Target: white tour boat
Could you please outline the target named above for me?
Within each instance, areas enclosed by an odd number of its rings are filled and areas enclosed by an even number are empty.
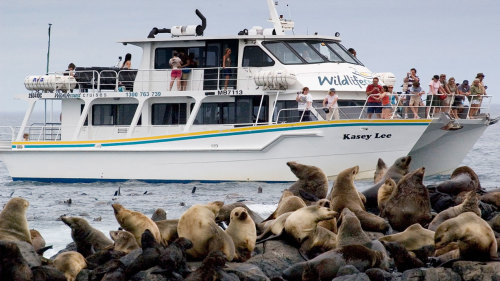
[[[371,177],[379,157],[389,164],[400,156],[411,155],[413,167],[426,166],[426,175],[448,172],[456,168],[492,121],[486,113],[489,98],[484,96],[478,118],[451,119],[448,113],[425,119],[400,119],[395,109],[391,119],[366,119],[366,87],[376,75],[386,84],[395,83],[391,73],[373,73],[341,45],[339,36],[301,35],[287,35],[284,31],[293,28],[293,22],[277,16],[273,0],[268,1],[273,28],[252,27],[233,36],[203,37],[206,20],[200,12],[196,12],[202,21],[201,25],[175,26],[169,29],[153,28],[147,38],[121,42],[142,48],[143,54],[139,69],[123,69],[104,67],[77,67],[73,73],[63,72],[29,76],[24,80],[28,92],[22,97],[29,105],[20,128],[3,128],[10,130],[9,139],[0,142],[0,156],[13,180],[57,181],[71,182],[105,180],[188,181],[293,181],[297,178],[290,171],[285,162],[292,161],[320,167],[330,179],[349,166],[360,165],[360,177]],[[198,64],[183,78],[185,90],[170,89],[172,70],[169,63],[174,51],[190,55]],[[61,123],[27,124],[36,102],[61,101]],[[309,87],[314,100],[311,112],[312,120],[306,121],[297,109],[296,94],[305,86]],[[327,120],[322,101],[332,86],[339,95],[339,119]],[[223,69],[223,56],[227,48],[231,49],[229,64]]]

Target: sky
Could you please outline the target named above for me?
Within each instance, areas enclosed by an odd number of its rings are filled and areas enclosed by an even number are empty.
[[[271,27],[266,0],[185,0],[179,1],[163,0],[79,1],[31,0],[27,1],[11,0],[1,0],[0,6],[0,112],[23,112],[26,108],[25,102],[14,99],[16,95],[29,92],[24,88],[24,78],[29,75],[44,74],[46,70],[48,41],[48,24],[52,23],[50,52],[49,71],[63,71],[71,61],[78,66],[115,66],[119,56],[132,53],[132,67],[138,67],[142,50],[132,45],[121,45],[118,41],[146,38],[152,27],[169,28],[174,25],[200,24],[200,20],[193,12],[198,8],[208,20],[205,35],[236,35],[240,30],[254,26]],[[417,0],[412,1],[390,0],[310,0],[278,1],[278,13],[295,21],[295,34],[309,34],[332,35],[339,31],[343,46],[356,48],[358,58],[373,72],[392,72],[397,76],[397,87],[411,67],[415,67],[423,83],[427,85],[433,75],[444,73],[460,82],[465,79],[472,80],[478,72],[484,72],[488,95],[495,95],[500,87],[494,83],[500,75],[499,56],[496,52],[500,42],[500,0]],[[156,37],[167,38],[168,34],[161,34]],[[498,99],[492,103],[500,103]]]

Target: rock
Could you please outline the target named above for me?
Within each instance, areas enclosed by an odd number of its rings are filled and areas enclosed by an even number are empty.
[[[480,201],[479,203],[479,207],[481,211],[481,218],[482,218],[487,221],[493,218],[494,215],[497,210],[497,208],[493,205]]]
[[[137,273],[130,278],[130,280],[137,281],[167,281],[167,278],[160,274],[156,274],[152,272],[161,270],[161,268],[157,266],[155,266],[143,271],[141,271]]]
[[[304,260],[300,255],[298,249],[282,241],[276,240],[270,240],[265,242],[264,243],[264,250],[263,254],[259,254],[254,256],[247,261],[247,263],[253,264],[259,267],[265,275],[269,277],[269,278],[280,277],[283,271],[292,265],[299,262],[303,262]]]
[[[86,281],[90,280],[91,271],[87,269],[82,269],[79,273],[76,278],[76,281]]]
[[[365,273],[370,279],[370,281],[389,281],[393,280],[393,279],[392,275],[388,272],[378,268],[372,268],[367,270],[366,269]]]
[[[370,281],[370,279],[367,274],[363,273],[355,273],[357,274],[346,275],[334,278],[332,281]]]
[[[361,272],[358,269],[352,265],[345,265],[340,268],[337,273],[337,277],[347,275],[351,275],[356,274]]]
[[[464,281],[475,280],[493,281],[500,280],[500,262],[488,262],[466,261],[458,261],[453,264],[452,269],[461,276]]]
[[[30,268],[36,266],[41,266],[41,261],[40,257],[35,251],[32,245],[31,244],[24,241],[11,241],[13,242],[17,245],[20,251],[22,256],[26,261],[30,267]]]
[[[447,268],[437,267],[439,268],[417,268],[404,271],[402,277],[401,281],[462,281],[459,275],[451,269]]]
[[[239,279],[249,281],[268,281],[270,280],[262,271],[259,267],[253,264],[245,263],[226,263],[226,267],[224,270],[229,273],[234,273]]]
[[[67,244],[65,248],[61,250],[57,253],[51,257],[50,256],[50,260],[52,260],[56,257],[61,253],[69,251],[77,251],[76,245],[75,242],[70,242],[72,243]]]

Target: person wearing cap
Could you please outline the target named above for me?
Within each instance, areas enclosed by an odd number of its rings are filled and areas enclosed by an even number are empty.
[[[485,76],[483,73],[479,73],[475,76],[477,77],[475,78],[480,80],[480,87],[482,87],[484,91],[484,94],[486,94],[486,88],[487,88],[484,84],[483,80]]]
[[[465,99],[465,97],[470,95],[470,88],[468,80],[463,80],[462,84],[460,84],[457,88],[457,95],[455,95],[455,98],[452,107],[452,116],[456,119],[460,119],[459,114],[464,111],[463,110],[464,106],[463,103]]]
[[[379,96],[383,91],[383,90],[382,86],[378,85],[379,80],[378,76],[373,78],[373,83],[367,86],[366,90],[367,100],[366,107],[367,105],[367,119],[371,119],[373,113],[375,113],[377,118],[381,119],[382,105],[381,101],[379,97]]]
[[[337,100],[338,102],[338,96],[336,93],[335,88],[330,88],[328,92],[328,95],[324,98],[323,103],[322,103],[326,113],[327,113],[326,116],[325,120],[331,120],[333,115],[335,120],[338,120],[339,118],[338,105]]]
[[[473,84],[471,88],[469,99],[471,106],[469,113],[469,118],[473,118],[478,112],[480,107],[482,98],[483,97],[480,96],[485,95],[485,90],[483,86],[482,88],[480,84],[481,80],[477,78],[473,80]]]

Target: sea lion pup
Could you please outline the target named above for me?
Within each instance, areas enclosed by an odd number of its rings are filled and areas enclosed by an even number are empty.
[[[70,217],[62,216],[61,219],[65,224],[71,228],[71,234],[72,238],[76,245],[77,251],[86,257],[97,251],[102,250],[109,247],[113,245],[113,241],[106,237],[104,233],[92,227],[85,219],[77,217]]]
[[[472,169],[467,166],[461,166],[454,170],[449,180],[442,182],[437,185],[437,191],[446,193],[456,195],[463,191],[480,190],[481,188],[478,176]]]
[[[155,222],[148,217],[141,213],[127,209],[120,204],[116,203],[112,205],[114,211],[115,217],[117,221],[123,229],[128,231],[133,234],[136,239],[137,243],[141,246],[141,237],[145,230],[149,229],[155,238],[158,243],[162,243],[161,236],[160,232]]]
[[[458,258],[474,260],[488,260],[498,258],[497,249],[497,242],[493,231],[488,223],[472,212],[465,212],[454,218],[449,219],[443,222],[437,229],[435,233],[435,245],[436,251],[447,246],[449,243],[458,242],[458,250],[456,250],[450,255],[445,254],[439,257],[438,258],[440,262],[447,262],[443,256],[447,256],[447,258]]]
[[[34,229],[30,229],[30,235],[32,242],[33,247],[36,252],[40,254],[39,252],[40,250],[43,251],[46,245],[46,242],[42,236],[38,231]]]
[[[162,251],[160,256],[158,265],[166,272],[170,273],[174,271],[185,277],[190,271],[187,265],[186,260],[186,250],[191,248],[193,246],[192,242],[185,238],[181,237],[172,242],[166,249]]]
[[[497,207],[498,208],[500,208],[500,192],[496,191],[498,192],[489,192],[483,195],[482,195],[480,199],[485,203],[491,204]]]
[[[57,255],[53,262],[54,267],[58,270],[64,273],[65,277],[66,277],[67,281],[75,281],[77,276],[81,270],[87,267],[85,259],[80,253],[73,251],[67,251],[69,252],[64,252]]]
[[[28,223],[26,217],[26,212],[29,205],[28,201],[20,197],[16,197],[9,200],[5,205],[3,209],[0,214],[0,240],[17,241],[24,241],[32,244],[31,236],[29,230]]]
[[[370,268],[379,267],[383,259],[383,256],[381,252],[372,250],[362,245],[348,245],[323,253],[308,261],[295,264],[283,271],[283,277],[287,280],[300,280],[304,271],[308,266],[319,274],[319,280],[331,280],[336,277],[339,269],[346,264],[352,265],[362,272]]]
[[[229,225],[230,221],[230,215],[232,210],[237,207],[241,207],[245,208],[252,219],[255,223],[256,225],[262,223],[263,219],[260,215],[254,212],[245,204],[241,202],[235,202],[235,203],[224,205],[221,208],[216,218],[216,222],[218,223],[223,222],[227,225]]]
[[[32,281],[33,275],[29,265],[23,257],[20,250],[18,246],[15,242],[11,241],[0,240],[0,280],[7,280]]]
[[[129,253],[134,250],[140,248],[133,234],[127,231],[120,230],[118,231],[110,231],[109,233],[111,238],[114,242],[114,246],[113,247],[115,251],[120,251],[128,254]]]
[[[380,158],[379,158],[377,162],[376,171],[375,169],[374,178],[374,183],[377,183],[381,181],[384,177],[387,171],[387,167],[384,161]]]
[[[356,244],[364,245],[371,242],[371,240],[368,236],[363,230],[360,222],[357,216],[348,208],[344,208],[340,216],[340,226],[338,230],[337,237],[337,246],[339,247]]]
[[[392,194],[393,192],[396,188],[396,184],[394,180],[390,178],[387,178],[384,183],[380,187],[378,191],[377,197],[377,201],[379,212],[380,210],[381,213],[385,206],[385,204]]]
[[[399,243],[403,246],[409,251],[417,250],[430,245],[434,245],[434,238],[435,232],[424,228],[420,224],[416,223],[407,228],[405,231],[395,234],[384,236],[378,239],[379,241],[388,242],[395,242]]]
[[[324,220],[319,222],[318,225],[319,226],[323,227],[328,230],[332,231],[333,233],[337,233],[337,219],[335,218],[333,218],[329,220]],[[323,207],[330,209],[330,200],[326,199],[321,199],[316,202],[317,205]]]
[[[425,265],[421,260],[414,256],[414,254],[408,251],[401,243],[397,242],[390,242],[382,241],[383,245],[387,250],[394,261],[396,267],[398,271],[403,272],[406,270],[415,268],[424,267]]]
[[[232,210],[230,223],[225,231],[232,239],[234,243],[236,253],[233,260],[243,262],[249,259],[255,247],[256,241],[256,229],[255,224],[247,212],[245,208],[241,207],[237,207]]]
[[[167,220],[167,214],[165,210],[161,208],[157,208],[159,209],[156,209],[151,218],[154,222],[160,221],[163,220]]]
[[[295,211],[303,207],[306,207],[306,204],[302,198],[298,196],[296,196],[289,190],[284,190],[280,199],[277,207],[275,211],[267,218],[264,221],[272,220],[285,213]]]
[[[387,171],[384,175],[384,177],[374,185],[368,189],[362,192],[366,199],[365,207],[371,210],[377,208],[377,202],[378,190],[384,183],[387,178],[390,178],[394,180],[396,184],[409,172],[409,167],[411,160],[411,156],[405,156],[397,159]]]
[[[441,223],[448,219],[456,217],[462,213],[469,212],[473,212],[480,217],[481,215],[481,211],[479,207],[479,196],[474,189],[473,191],[468,192],[465,199],[461,204],[447,209],[439,213],[431,222],[428,227],[429,230],[435,231]]]
[[[349,208],[353,212],[354,212],[359,219],[364,230],[380,232],[386,232],[390,227],[388,223],[382,218],[370,213],[366,212],[364,206],[363,202],[354,184],[355,177],[359,171],[359,166],[355,166],[347,169],[339,173],[331,191],[331,209],[339,213],[345,208]]]
[[[177,219],[175,220],[163,220],[154,222],[157,224],[157,225],[161,235],[162,240],[164,244],[167,244],[173,241],[178,238],[177,228],[179,220]]]
[[[234,258],[235,252],[234,244],[231,237],[226,233],[216,224],[215,219],[220,209],[224,205],[220,200],[203,205],[192,205],[187,211],[183,213],[179,220],[177,230],[179,237],[183,237],[189,239],[193,244],[193,248],[187,250],[188,255],[196,259],[206,257],[210,252],[220,250],[225,254],[229,262]]]
[[[307,237],[315,231],[318,223],[320,221],[334,218],[338,213],[317,205],[312,205],[307,207],[304,207],[291,213],[285,221],[284,226],[286,233],[292,237],[296,242],[300,244]]]
[[[288,212],[279,216],[278,218],[265,222],[263,226],[262,225],[263,230],[262,232],[257,238],[258,243],[260,243],[273,238],[278,237],[283,233],[285,222],[288,217],[292,214],[292,212]]]
[[[391,196],[387,201],[381,216],[388,218],[389,222],[393,228],[399,231],[402,231],[412,224],[417,223],[424,225],[428,223],[432,219],[429,194],[427,188],[422,184],[425,168],[421,167],[403,177],[399,182],[395,190]]]
[[[131,263],[126,266],[125,273],[128,278],[127,280],[138,272],[158,265],[162,250],[164,250],[163,246],[158,243],[153,235],[149,229],[146,229],[141,237],[141,245],[142,251]]]
[[[201,266],[195,271],[188,275],[185,279],[185,281],[196,281],[215,280],[219,280],[219,276],[218,271],[222,269],[225,265],[226,259],[225,255],[220,251],[213,251],[208,254],[203,261]]]
[[[290,161],[292,162],[287,162],[287,164],[298,179],[294,184],[288,188],[294,195],[302,198],[308,205],[314,201],[303,197],[302,194],[308,194],[312,195],[318,199],[322,199],[326,197],[328,190],[328,181],[327,177],[322,170],[318,167],[300,164],[296,162]]]

